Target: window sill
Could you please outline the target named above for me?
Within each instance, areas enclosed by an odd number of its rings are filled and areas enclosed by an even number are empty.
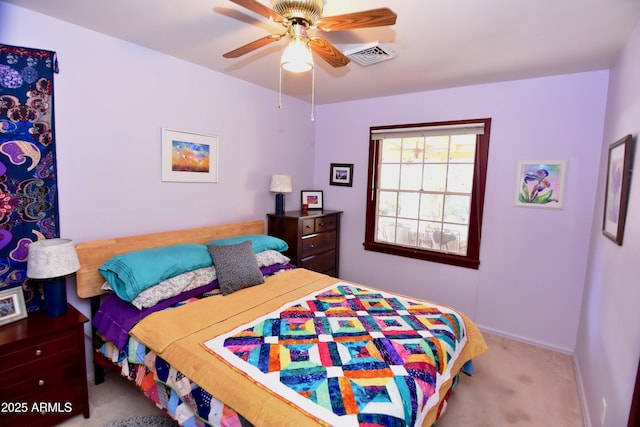
[[[411,248],[374,242],[364,242],[363,245],[365,250],[377,252],[423,260],[441,263],[466,268],[479,269],[480,261],[468,257],[432,251]]]

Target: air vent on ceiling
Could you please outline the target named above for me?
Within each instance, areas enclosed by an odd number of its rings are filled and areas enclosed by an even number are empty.
[[[363,66],[367,66],[394,58],[398,55],[387,46],[376,42],[363,45],[359,45],[345,49],[343,52],[349,59]]]

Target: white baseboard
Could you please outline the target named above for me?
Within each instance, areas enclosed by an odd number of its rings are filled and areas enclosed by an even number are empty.
[[[528,344],[558,352],[572,356],[574,355],[573,350],[562,347],[560,347],[547,343],[529,339],[518,335],[514,335],[506,332],[483,326],[476,324],[480,330],[488,333]]]
[[[579,400],[581,405],[583,417],[583,422],[585,427],[592,427],[588,409],[588,403],[586,398],[586,394],[584,390],[579,363],[576,357],[572,357],[574,372],[576,377],[576,381],[578,390]]]

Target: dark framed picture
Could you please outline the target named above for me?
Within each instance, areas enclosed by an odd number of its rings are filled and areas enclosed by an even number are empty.
[[[631,176],[632,136],[628,135],[613,143],[609,147],[604,209],[603,226],[603,234],[620,246],[622,245],[628,199],[630,180]]]
[[[346,186],[351,187],[353,180],[353,164],[346,164],[332,163],[330,166],[330,185],[341,186]]]
[[[307,209],[323,209],[323,192],[320,190],[301,190],[301,205],[307,205]]]
[[[26,317],[27,313],[22,287],[18,286],[6,290],[0,291],[0,325],[2,325],[13,322]]]

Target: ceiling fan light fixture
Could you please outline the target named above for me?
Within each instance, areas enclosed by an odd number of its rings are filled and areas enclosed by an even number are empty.
[[[310,71],[314,66],[312,54],[307,42],[302,36],[292,36],[288,45],[283,53],[280,64],[284,70],[297,73]]]
[[[313,25],[321,19],[323,11],[323,0],[273,0],[273,10],[289,20],[300,18],[306,20],[309,24]]]

